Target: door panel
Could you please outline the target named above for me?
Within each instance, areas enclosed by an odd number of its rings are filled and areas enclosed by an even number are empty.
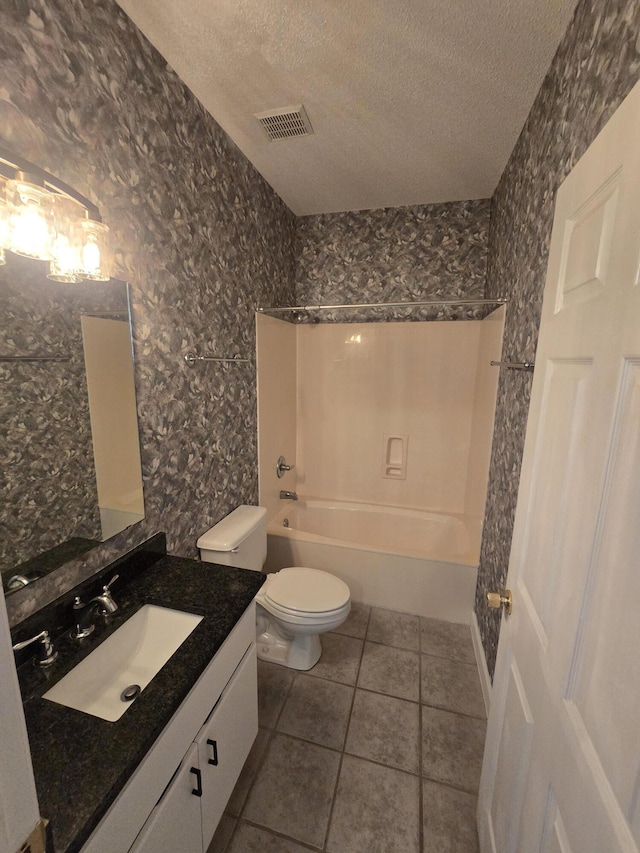
[[[584,542],[582,535],[583,514],[574,512],[573,499],[575,492],[584,490],[589,471],[583,467],[584,444],[588,437],[589,401],[591,362],[587,359],[550,361],[547,373],[548,379],[544,392],[537,445],[535,449],[535,473],[528,499],[531,508],[530,519],[524,532],[523,543],[527,555],[519,583],[527,589],[538,618],[547,633],[559,564],[573,546]]]
[[[592,198],[587,201],[574,217],[570,218],[565,225],[562,263],[558,291],[559,297],[556,307],[556,311],[575,306],[579,302],[598,296],[607,282],[612,239],[614,227],[618,196],[617,188],[621,173],[616,172]]]
[[[533,717],[524,686],[516,662],[512,661],[510,669],[506,700],[505,719],[497,765],[497,776],[498,782],[492,806],[492,822],[495,829],[495,848],[499,851],[512,849],[517,836],[518,824],[512,821],[510,812],[515,801],[518,811],[522,800],[530,758],[533,729]],[[501,790],[499,785],[507,783],[507,780],[515,780],[516,790]]]
[[[179,768],[140,833],[131,849],[131,853],[202,853],[201,811],[200,798],[192,792],[197,788],[197,779],[193,772],[198,768],[197,746],[193,744],[185,756]]]
[[[628,748],[637,738],[640,697],[640,620],[636,606],[640,598],[640,573],[637,568],[640,551],[640,525],[636,510],[640,504],[640,411],[640,366],[637,361],[627,361],[624,368],[600,524],[599,539],[594,557],[594,587],[583,620],[586,625],[578,640],[572,671],[570,693],[588,736],[610,782],[614,795],[630,820],[636,807],[640,774],[640,756],[637,750]]]

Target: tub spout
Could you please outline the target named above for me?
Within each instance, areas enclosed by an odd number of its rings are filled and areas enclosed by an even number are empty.
[[[296,492],[293,492],[285,490],[280,490],[280,499],[288,499],[296,501],[298,500],[298,496]]]

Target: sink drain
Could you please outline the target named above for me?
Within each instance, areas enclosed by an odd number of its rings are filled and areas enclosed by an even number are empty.
[[[139,684],[130,685],[123,690],[120,697],[123,702],[129,702],[135,699],[141,692],[141,688]]]

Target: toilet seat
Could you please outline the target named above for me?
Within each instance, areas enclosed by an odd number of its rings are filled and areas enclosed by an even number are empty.
[[[306,567],[289,567],[269,576],[263,588],[261,597],[277,612],[284,616],[306,618],[323,618],[335,616],[350,602],[350,591],[348,586],[340,579],[326,572]]]

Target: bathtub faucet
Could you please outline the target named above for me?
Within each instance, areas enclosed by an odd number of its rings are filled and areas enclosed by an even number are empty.
[[[296,492],[293,492],[285,490],[280,490],[280,499],[288,499],[296,501],[298,500],[298,496]]]

